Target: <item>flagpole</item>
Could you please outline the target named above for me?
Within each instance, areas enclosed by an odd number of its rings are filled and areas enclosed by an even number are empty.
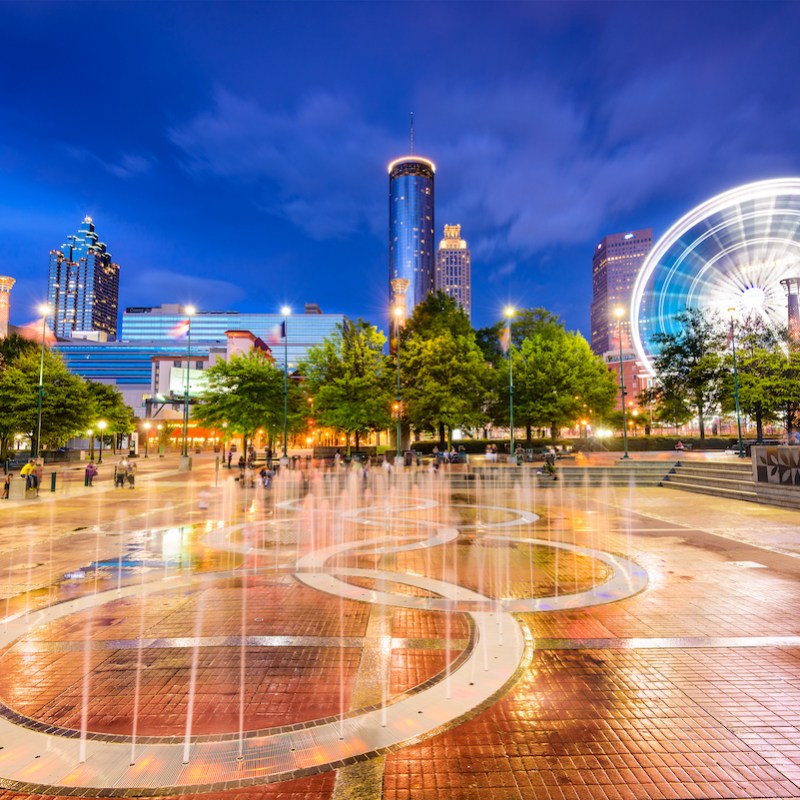
[[[292,310],[287,306],[283,306],[281,311],[284,316],[283,325],[284,353],[284,370],[283,393],[283,458],[287,459],[287,426],[288,394],[288,317]]]
[[[185,382],[184,414],[183,423],[183,456],[188,457],[188,431],[189,409],[189,403],[190,381],[189,376],[191,353],[191,319],[195,312],[194,306],[186,306],[184,310],[187,316],[187,360]]]

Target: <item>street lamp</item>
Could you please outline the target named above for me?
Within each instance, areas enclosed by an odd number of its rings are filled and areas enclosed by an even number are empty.
[[[151,421],[146,421],[142,424],[145,431],[145,453],[144,458],[148,458],[149,435],[149,431],[152,425]]]
[[[733,363],[734,385],[735,407],[737,423],[738,443],[738,458],[744,457],[741,423],[739,393],[738,375],[735,342],[735,322],[734,315],[736,308],[731,306],[728,310],[731,316],[730,324],[731,326],[731,340]]]
[[[37,417],[36,441],[34,451],[34,457],[38,459],[41,447],[41,433],[42,405],[44,392],[43,385],[43,378],[44,356],[46,329],[46,318],[51,312],[51,307],[47,304],[40,304],[37,309],[42,317],[40,367],[38,393]]]
[[[190,375],[191,345],[191,322],[192,316],[196,313],[196,309],[193,305],[184,306],[184,312],[187,317],[187,363],[185,381],[184,413],[183,418],[183,456],[188,457],[188,431],[189,409]]]
[[[509,408],[510,430],[510,455],[513,460],[515,447],[514,432],[513,405],[513,363],[512,352],[511,329],[511,321],[516,313],[516,309],[508,305],[504,310],[504,315],[508,321],[506,334],[507,338],[507,352],[509,368]]]
[[[620,385],[623,421],[623,427],[624,459],[629,459],[628,448],[626,407],[625,400],[626,394],[624,382],[623,354],[622,343],[622,319],[625,315],[625,308],[621,306],[617,306],[614,310],[614,314],[617,319],[618,326],[620,379]]]
[[[281,314],[284,316],[282,333],[284,341],[284,371],[283,394],[283,459],[288,458],[287,449],[287,419],[288,397],[288,318],[291,313],[291,307],[284,305],[281,309]]]
[[[90,445],[90,452],[89,456],[92,461],[94,460],[94,437],[93,430],[94,429],[90,428],[86,431],[88,436]]]
[[[100,442],[98,463],[102,463],[103,443],[103,438],[104,432],[107,426],[107,422],[102,420],[95,425],[99,431],[99,444]]]

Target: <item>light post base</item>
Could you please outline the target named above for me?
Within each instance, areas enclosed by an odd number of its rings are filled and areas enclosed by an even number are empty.
[[[192,457],[188,456],[179,456],[178,471],[181,472],[187,472],[192,470]]]

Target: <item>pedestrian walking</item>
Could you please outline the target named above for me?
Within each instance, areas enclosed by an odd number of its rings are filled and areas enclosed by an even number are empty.
[[[232,448],[228,450],[227,459],[227,468],[231,470],[231,464],[233,456],[233,452]]]
[[[10,486],[13,478],[13,472],[9,472],[5,480],[3,488],[2,499],[9,499],[10,490]]]
[[[87,486],[93,486],[93,479],[97,476],[98,472],[93,460],[90,461],[85,470],[85,478]]]

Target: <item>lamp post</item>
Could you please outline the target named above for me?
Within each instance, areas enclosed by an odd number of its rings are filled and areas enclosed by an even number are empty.
[[[187,361],[185,381],[184,415],[183,416],[183,456],[188,457],[188,431],[189,409],[190,377],[191,343],[191,320],[196,311],[194,306],[189,305],[184,307],[184,312],[187,317]]]
[[[143,426],[145,433],[145,450],[144,459],[149,457],[148,451],[149,443],[149,431],[152,424],[148,421],[144,421]]]
[[[731,315],[730,326],[731,324],[731,340],[733,364],[734,386],[735,407],[737,424],[738,444],[738,458],[744,458],[743,444],[741,428],[741,422],[739,392],[738,375],[735,342],[735,323],[734,314],[736,310],[734,306],[728,309]]]
[[[393,307],[392,311],[393,321],[390,332],[390,353],[391,351],[391,343],[394,342],[396,361],[396,400],[394,405],[396,413],[396,458],[400,459],[401,453],[402,425],[401,419],[402,397],[400,362],[400,332],[405,322],[407,307],[407,293],[410,283],[408,279],[394,277],[390,282],[393,295]]]
[[[618,305],[614,310],[614,314],[617,318],[619,347],[620,385],[623,421],[623,429],[624,459],[629,459],[628,448],[626,405],[625,399],[626,395],[624,380],[623,349],[622,346],[622,327],[621,329],[622,319],[625,314],[625,309]]]
[[[506,334],[508,342],[508,347],[507,352],[509,368],[509,409],[510,431],[510,456],[513,461],[515,448],[513,408],[513,365],[511,333],[511,321],[516,312],[515,308],[509,306],[504,309],[504,315],[508,321]]]
[[[102,463],[103,444],[103,440],[104,432],[107,426],[107,422],[102,420],[95,425],[99,431],[99,454],[98,463]]]
[[[89,440],[90,448],[90,452],[89,456],[92,461],[94,460],[94,438],[93,429],[87,429],[87,433]]]
[[[281,311],[284,318],[283,322],[284,356],[283,406],[283,437],[282,454],[284,459],[288,458],[287,447],[287,421],[288,399],[288,318],[291,313],[291,308],[287,306],[282,306]]]
[[[46,319],[51,311],[50,305],[42,304],[37,308],[42,318],[41,346],[40,361],[40,368],[38,390],[37,417],[36,440],[34,451],[34,457],[38,459],[41,447],[41,434],[42,406],[44,393],[43,384],[43,376],[44,356],[46,329]]]

